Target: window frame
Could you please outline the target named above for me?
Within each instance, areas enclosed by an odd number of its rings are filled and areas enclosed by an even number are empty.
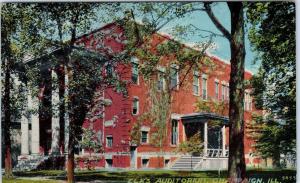
[[[149,131],[143,130],[141,130],[141,144],[148,144],[149,143],[149,139],[148,141],[149,137]],[[147,133],[146,134],[146,142],[143,142],[143,132]]]
[[[148,159],[150,158],[142,158],[141,163],[141,167],[144,168],[148,168],[150,160]],[[144,162],[142,161],[147,160],[146,164],[144,166]]]
[[[226,97],[226,86],[223,82],[221,85],[221,100],[224,101],[225,101]]]
[[[201,80],[202,84],[202,91],[201,95],[202,93],[202,98],[203,100],[207,100],[208,98],[208,87],[207,89],[208,84],[208,80],[207,75],[203,74],[202,77],[202,82]],[[205,94],[204,96],[204,92],[205,90]],[[204,83],[205,80],[205,85]]]
[[[179,143],[179,125],[178,120],[172,119],[171,122],[171,145],[173,146],[177,146]],[[176,131],[175,136],[174,138],[174,133],[173,129],[174,129],[173,123],[174,125],[173,121],[174,122],[176,123],[175,128],[176,130],[175,133]],[[174,142],[176,143],[173,143]]]
[[[193,76],[193,94],[197,96],[200,96],[200,84],[199,73],[196,71],[194,71]],[[197,79],[197,83],[195,85],[195,77]],[[197,87],[197,93],[195,93],[195,87]]]
[[[107,135],[106,138],[106,147],[108,148],[112,148],[113,146],[113,136],[111,135]],[[111,143],[107,143],[109,142],[109,139],[111,139]],[[111,144],[111,146],[108,145]]]
[[[179,67],[177,66],[178,65],[172,64],[170,68],[170,77],[169,75],[170,79],[169,88],[172,89],[178,90],[179,88],[179,69],[178,71]],[[174,80],[174,78],[176,79],[176,83],[173,87],[172,84],[172,80]],[[173,76],[172,74],[172,70],[176,71],[175,72],[174,76],[176,77],[171,77]]]
[[[132,102],[132,115],[138,115],[139,113],[139,98],[135,96],[134,95]],[[137,102],[136,105],[137,103],[136,112],[135,114],[134,112],[134,106],[135,102]]]
[[[162,71],[158,71],[157,76],[158,80],[157,78],[157,90],[160,91],[164,91],[165,89],[165,83],[164,72]],[[161,88],[159,87],[161,83],[161,86],[162,84]]]
[[[139,85],[139,71],[138,67],[139,63],[139,59],[135,57],[132,57],[131,60],[131,80],[132,84]],[[133,79],[135,75],[136,77],[136,81],[135,83]],[[136,70],[136,74],[135,72]]]
[[[220,85],[218,80],[215,80],[215,97],[218,101],[219,99],[219,94],[220,96],[219,89],[219,85]]]

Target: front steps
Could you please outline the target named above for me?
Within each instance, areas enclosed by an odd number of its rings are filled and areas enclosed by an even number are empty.
[[[19,171],[28,171],[37,169],[37,168],[41,163],[47,159],[47,156],[35,155],[36,156],[30,155],[23,155],[18,157],[18,163],[14,169],[14,170]]]
[[[52,155],[48,156],[36,155],[23,155],[18,157],[18,163],[14,169],[16,171],[21,171],[40,170],[45,170],[49,169],[54,170],[63,170],[64,168],[65,163],[65,159],[64,155]]]
[[[173,170],[194,170],[198,167],[201,166],[202,160],[203,162],[203,157],[197,156],[183,155],[185,156],[181,156],[173,165],[170,169]]]

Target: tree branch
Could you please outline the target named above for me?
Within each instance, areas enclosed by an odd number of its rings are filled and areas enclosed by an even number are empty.
[[[222,34],[218,34],[214,32],[208,30],[202,29],[198,27],[194,26],[196,25],[191,24],[190,25],[196,29],[196,30],[209,33],[213,35],[214,36],[224,37],[224,35]]]
[[[205,10],[208,15],[217,28],[218,28],[229,41],[231,40],[231,35],[227,29],[223,26],[215,16],[211,9],[210,4],[211,3],[205,2],[204,3]]]

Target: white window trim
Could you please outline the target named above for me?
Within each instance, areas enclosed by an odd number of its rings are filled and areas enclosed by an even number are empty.
[[[149,131],[142,130],[140,131],[141,135],[141,138],[140,143],[143,144],[148,144],[149,142]],[[146,142],[142,142],[142,132],[147,132],[147,137]]]
[[[163,87],[162,85],[162,90],[165,91],[166,87],[165,88],[166,84],[165,82],[166,82],[164,77],[161,75],[159,75],[165,73],[159,70],[157,74],[158,80],[158,82],[161,76],[162,78],[162,83]],[[157,91],[162,91],[160,90],[159,90]]]
[[[142,158],[141,163],[141,167],[144,168],[148,168],[149,166],[150,159],[148,158]],[[146,165],[144,167],[143,162],[144,159],[148,160]]]
[[[113,136],[111,135],[107,135],[106,138],[106,147],[108,148],[112,148],[113,146]],[[112,147],[108,146],[108,137],[111,137],[112,139],[112,146],[110,146]]]
[[[218,79],[215,79],[214,86],[215,84],[214,89],[215,87],[215,93],[214,94],[217,100],[219,100],[220,96],[220,92],[219,87],[220,89],[220,84]],[[216,91],[216,88],[216,84],[218,84],[218,87]],[[218,94],[218,96],[215,95]],[[216,92],[217,91],[219,92]]]
[[[134,96],[132,102],[132,115],[134,115],[134,116],[139,115],[139,98],[136,96]],[[137,100],[137,110],[136,114],[133,113],[133,111],[134,103],[133,105],[134,100]]]
[[[198,80],[197,87],[198,85],[198,93],[197,95],[194,91],[194,81],[193,82],[193,95],[198,96],[200,96],[200,81],[199,72],[198,71],[194,71],[193,74],[193,81],[194,79],[194,77],[197,76]]]
[[[177,123],[177,135],[176,144],[172,144],[172,138],[170,144],[170,145],[174,147],[179,145],[179,121],[177,120],[176,119]],[[172,126],[172,121],[175,119],[171,119],[171,128]],[[173,127],[171,130],[171,139],[172,137],[172,133]]]
[[[131,74],[133,74],[133,66],[136,65],[138,66],[139,62],[139,59],[136,57],[132,57],[131,60],[132,66],[131,70]],[[140,84],[139,79],[139,71],[138,69],[137,79],[137,83],[133,83],[131,84],[138,85]]]
[[[202,92],[201,90],[202,98],[203,100],[207,100],[208,98],[208,88],[207,87],[208,79],[206,74],[202,74],[202,78],[201,76],[202,80],[201,82],[202,84],[202,88],[201,86]],[[205,84],[206,92],[206,96],[204,99],[203,92],[204,87],[203,83],[203,79],[207,80],[206,81]]]
[[[176,71],[176,81],[177,79],[176,83],[176,87],[173,89],[178,90],[179,90],[179,66],[175,64],[171,64],[171,68],[175,69]]]

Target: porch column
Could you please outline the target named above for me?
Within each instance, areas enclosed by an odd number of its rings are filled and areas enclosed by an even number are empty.
[[[226,129],[225,125],[223,125],[222,130],[222,155],[224,158],[226,154],[225,150],[227,149],[225,149],[226,139]]]
[[[52,119],[51,123],[52,131],[52,137],[51,150],[51,154],[60,154],[59,144],[60,134],[59,112],[59,92],[58,81],[57,72],[56,74],[54,67],[51,72],[52,80],[51,79],[52,85],[52,95],[51,99],[52,111]]]
[[[21,120],[21,155],[28,155],[29,153],[29,129],[28,124],[29,126],[28,115],[28,107],[29,98],[32,96],[28,95],[27,89],[24,86],[25,91],[25,95],[27,98],[27,102],[22,115]]]
[[[33,110],[34,111],[31,115],[31,126],[32,124],[31,133],[31,152],[33,155],[37,155],[41,152],[39,151],[40,147],[40,136],[39,119],[39,101],[37,96],[33,96],[31,92],[30,98],[29,96],[28,98],[28,102],[29,108]]]
[[[207,122],[205,122],[204,125],[204,156],[207,156],[207,152],[208,140],[208,131]]]
[[[67,68],[68,67],[64,66],[64,76],[65,84],[64,89],[65,87],[64,95],[65,103],[64,101],[65,106],[65,110],[64,119],[65,123],[64,134],[64,146],[65,144],[64,151],[65,155],[69,154],[68,153],[68,149],[69,135],[69,117],[68,102],[66,100],[68,97],[69,91],[68,93],[69,81],[68,75]],[[67,156],[66,159],[67,161]]]

